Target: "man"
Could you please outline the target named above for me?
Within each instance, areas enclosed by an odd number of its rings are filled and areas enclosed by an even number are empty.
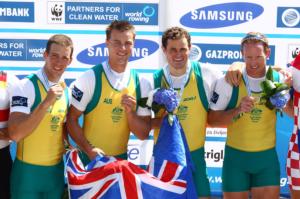
[[[188,32],[182,28],[176,27],[168,28],[163,34],[162,39],[162,49],[167,59],[168,65],[154,74],[154,82],[155,88],[161,87],[178,89],[178,94],[180,101],[176,114],[184,130],[189,148],[195,168],[193,176],[199,198],[210,198],[210,187],[206,172],[206,165],[204,157],[204,146],[206,131],[206,124],[209,101],[211,95],[217,78],[221,75],[220,72],[213,71],[209,65],[196,62],[189,61],[189,55],[191,47],[191,38]],[[155,129],[154,134],[155,140],[157,139],[161,121],[162,114],[160,112],[152,122],[152,128]]]
[[[13,75],[7,73],[0,70],[0,163],[1,167],[0,174],[0,198],[6,199],[10,198],[10,176],[12,164],[12,161],[10,153],[10,143],[9,138],[7,134],[7,124],[9,116],[9,109],[11,98],[13,88],[18,85],[19,79]]]
[[[68,95],[67,88],[64,87],[62,76],[66,68],[72,62],[73,44],[71,39],[64,35],[54,35],[48,41],[44,55],[45,64],[42,69],[22,80],[22,93],[14,92],[11,105],[11,112],[8,127],[10,137],[17,142],[17,152],[16,159],[13,165],[11,180],[11,188],[12,198],[49,198],[58,199],[62,197],[64,186],[64,168],[62,156],[64,152],[63,135],[65,131],[64,124],[68,106]]]
[[[133,132],[138,138],[143,139],[147,138],[150,130],[150,111],[144,108],[137,107],[136,99],[146,94],[149,89],[146,81],[140,81],[135,72],[128,67],[128,60],[134,45],[135,37],[135,29],[128,21],[114,21],[106,28],[106,44],[109,54],[108,60],[94,67],[83,74],[80,78],[75,81],[72,92],[72,104],[67,119],[67,126],[71,136],[84,153],[82,157],[84,163],[87,163],[101,153],[127,159],[127,144],[130,132]],[[78,122],[78,118],[84,113],[84,123],[82,128]]]
[[[249,191],[251,191],[252,198],[279,198],[280,169],[277,154],[275,149],[276,131],[275,133],[276,117],[275,110],[270,110],[263,104],[257,103],[257,99],[260,97],[261,93],[260,83],[265,80],[267,67],[266,61],[270,54],[270,50],[267,39],[263,34],[256,32],[250,32],[242,39],[241,46],[242,55],[246,66],[243,72],[243,77],[244,81],[237,87],[233,87],[225,81],[225,78],[219,79],[216,85],[215,91],[211,99],[211,109],[208,116],[208,124],[215,126],[227,126],[227,139],[225,149],[225,156],[223,164],[222,181],[223,184],[224,198],[239,199],[248,198]],[[276,81],[281,81],[277,72],[273,72],[273,76]]]

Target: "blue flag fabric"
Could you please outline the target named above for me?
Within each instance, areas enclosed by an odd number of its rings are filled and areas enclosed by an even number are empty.
[[[165,163],[168,162],[168,164],[174,163],[180,165],[181,170],[178,178],[187,181],[187,190],[184,197],[180,198],[193,199],[198,199],[197,194],[195,186],[193,180],[192,172],[194,171],[194,167],[189,150],[185,135],[183,129],[180,124],[178,120],[177,116],[174,115],[173,122],[172,126],[169,124],[167,116],[164,117],[160,130],[158,138],[153,150],[153,156],[150,163],[148,170],[155,176],[163,180],[164,180],[164,173],[168,173],[169,177],[171,172],[179,172]],[[178,176],[178,174],[174,174],[174,176]]]

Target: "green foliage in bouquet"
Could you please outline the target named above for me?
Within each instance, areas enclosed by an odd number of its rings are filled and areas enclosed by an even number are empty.
[[[260,85],[262,89],[262,94],[260,98],[260,104],[265,104],[265,106],[271,110],[275,108],[281,110],[285,106],[289,99],[289,87],[287,84],[283,83],[275,82],[273,76],[273,69],[269,66],[266,76],[266,80],[262,81]]]

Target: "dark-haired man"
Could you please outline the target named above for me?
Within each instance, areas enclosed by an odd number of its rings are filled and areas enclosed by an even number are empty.
[[[147,96],[150,87],[145,80],[141,81],[139,77],[134,70],[129,70],[128,61],[134,46],[135,36],[135,29],[133,25],[126,21],[114,21],[106,28],[106,44],[109,54],[108,60],[94,67],[86,72],[74,82],[72,93],[72,104],[67,119],[67,124],[70,135],[79,146],[84,153],[82,157],[84,164],[88,162],[100,153],[119,157],[125,159],[127,158],[127,145],[130,132],[133,132],[138,138],[143,139],[147,138],[150,130],[150,111],[145,108],[137,107],[136,99],[142,96]],[[83,114],[84,116],[84,123],[82,128],[78,122],[78,118]]]

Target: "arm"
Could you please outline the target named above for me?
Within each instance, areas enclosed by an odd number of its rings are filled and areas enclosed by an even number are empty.
[[[12,112],[10,115],[8,123],[8,129],[9,137],[13,140],[17,142],[31,134],[34,130],[40,123],[47,112],[50,106],[53,105],[56,100],[56,98],[61,96],[63,94],[63,90],[61,86],[59,85],[55,85],[50,88],[45,99],[36,107],[34,111],[29,114],[24,113],[20,112]],[[14,102],[14,97],[12,101]]]
[[[290,99],[286,106],[283,110],[288,116],[293,117],[294,117],[294,112],[293,99]]]
[[[9,138],[7,128],[3,128],[1,129],[0,130],[0,140],[6,140],[7,141],[11,139]]]
[[[77,109],[72,105],[70,106],[69,112],[67,116],[67,124],[66,122],[67,129],[70,135],[75,142],[88,156],[91,160],[93,159],[100,153],[104,154],[104,153],[101,149],[93,147],[88,141],[85,137],[83,133],[83,129],[80,126],[78,122],[79,117],[81,116],[83,112],[82,112]]]
[[[244,67],[244,62],[235,62],[231,64],[231,65],[227,71],[225,77],[226,80],[230,85],[237,86],[239,85],[242,79],[242,71]]]
[[[134,133],[139,139],[143,140],[147,138],[151,129],[151,117],[149,116],[138,116],[135,110],[134,111],[134,107],[136,107],[136,99],[133,97],[129,95],[126,94],[122,96],[122,99],[121,104],[124,108],[126,113],[128,125],[129,125],[130,131]]]

